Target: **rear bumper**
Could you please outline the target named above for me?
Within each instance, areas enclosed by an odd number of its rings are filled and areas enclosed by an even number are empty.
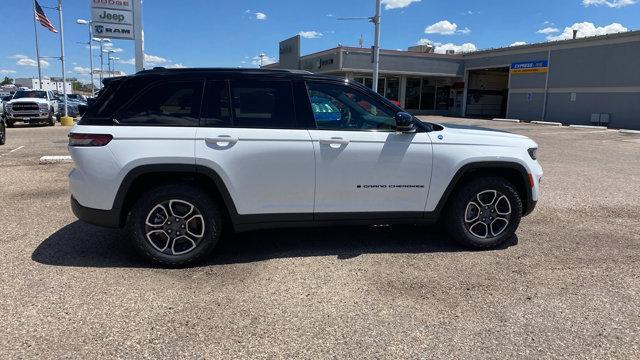
[[[85,222],[102,227],[115,228],[121,228],[120,210],[118,209],[105,210],[95,209],[83,206],[71,195],[71,207],[74,214],[77,218]]]

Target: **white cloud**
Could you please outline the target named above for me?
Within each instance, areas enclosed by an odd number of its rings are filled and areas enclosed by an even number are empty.
[[[638,0],[583,0],[582,3],[584,7],[593,6],[607,6],[611,8],[620,8],[636,4]]]
[[[468,34],[472,31],[470,29],[465,27],[464,29],[458,30],[458,26],[456,23],[452,23],[447,20],[443,20],[426,27],[424,32],[428,34],[453,35],[457,33],[464,34]]]
[[[458,45],[451,43],[446,43],[446,44],[435,42],[435,43],[426,38],[422,38],[416,43],[419,45],[432,45],[434,48],[434,52],[440,54],[445,54],[448,50],[452,50],[456,53],[469,52],[477,51],[477,46],[472,43],[466,43]]]
[[[323,35],[322,33],[315,31],[301,31],[297,34],[304,38],[311,39],[322,37]]]
[[[5,74],[13,74],[17,72],[14,70],[2,69],[1,71],[0,69],[0,73]]]
[[[25,55],[19,54],[15,54],[17,55],[13,55],[8,58],[15,59],[28,59],[29,57]]]
[[[262,64],[263,66],[275,63],[277,62],[277,60],[267,55],[265,55],[262,60]],[[252,57],[251,64],[253,64],[255,66],[260,66],[261,61],[259,55]]]
[[[73,69],[77,74],[82,75],[87,75],[91,73],[91,69],[88,67],[75,66]]]
[[[256,19],[259,20],[265,20],[267,19],[267,15],[261,12],[256,12],[255,15]]]
[[[404,8],[409,6],[413,3],[415,2],[419,2],[422,0],[382,0],[382,4],[384,4],[384,8],[387,10],[400,8]]]
[[[628,29],[622,25],[618,23],[614,23],[601,27],[596,27],[593,23],[587,22],[580,23],[576,23],[570,27],[566,27],[562,33],[556,36],[547,36],[548,41],[553,41],[564,40],[573,38],[573,30],[578,30],[577,38],[587,37],[610,34],[624,32],[628,31]]]
[[[169,68],[173,68],[175,69],[182,68],[186,68],[186,66],[181,63],[174,63],[176,64],[171,64],[165,67]]]
[[[37,61],[27,57],[20,57],[16,64],[21,66],[36,67],[38,66]],[[50,63],[48,61],[44,60],[40,60],[40,65],[43,69],[49,67]]]
[[[509,45],[511,47],[516,46],[520,46],[527,45],[527,42],[522,41],[518,41],[516,42],[515,42]]]
[[[560,30],[554,27],[547,27],[542,29],[541,29],[537,31],[537,33],[542,34],[550,34],[559,32]]]
[[[131,65],[135,65],[135,58],[130,58],[132,59],[124,60],[120,60],[119,63],[124,64]]]
[[[165,58],[158,56],[148,54],[144,54],[144,59],[145,65],[160,65],[168,63],[169,62],[171,62]]]
[[[103,50],[110,50],[113,52],[123,52],[124,50],[124,49],[116,47],[113,46],[113,43],[105,43],[103,46]]]

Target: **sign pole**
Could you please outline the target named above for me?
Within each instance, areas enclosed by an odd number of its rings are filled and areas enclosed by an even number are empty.
[[[37,27],[36,20],[36,13],[35,0],[33,0],[33,8],[34,30],[35,34],[36,50],[36,59],[38,71],[39,87],[41,91],[42,89],[42,76],[40,60],[39,47],[39,43]]]
[[[133,13],[134,19],[133,23],[134,27],[135,43],[135,68],[136,72],[144,70],[144,35],[142,23],[142,0],[133,0]]]

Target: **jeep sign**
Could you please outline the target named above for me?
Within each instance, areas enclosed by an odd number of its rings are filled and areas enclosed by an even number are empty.
[[[98,21],[106,23],[120,24],[124,24],[133,25],[133,13],[130,11],[125,11],[115,10],[96,8],[92,8],[92,17],[93,21]]]
[[[135,39],[134,22],[133,2],[138,0],[91,0],[92,26],[92,32],[94,36],[101,38]]]

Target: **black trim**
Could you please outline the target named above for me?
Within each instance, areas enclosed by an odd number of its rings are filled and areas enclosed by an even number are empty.
[[[109,210],[102,210],[85,207],[79,204],[77,200],[71,195],[71,205],[72,211],[77,218],[83,221],[94,225],[111,228],[120,228],[120,216],[121,210],[116,208]]]
[[[526,198],[522,199],[524,202],[524,211],[523,216],[530,214],[535,206],[535,203],[532,199],[532,190],[530,186],[528,173],[525,168],[521,164],[510,162],[488,161],[490,162],[478,162],[467,164],[459,169],[449,183],[445,191],[441,197],[434,211],[435,216],[439,217],[447,202],[449,197],[462,177],[473,170],[495,168],[501,168],[517,170],[521,175],[526,194]]]
[[[115,198],[112,210],[100,210],[83,207],[72,197],[72,208],[77,217],[87,222],[101,226],[112,227],[123,227],[125,223],[128,209],[126,198],[135,180],[143,175],[153,173],[169,173],[200,174],[205,176],[212,181],[228,212],[231,221],[236,231],[244,231],[268,228],[316,226],[390,224],[395,223],[434,223],[439,217],[449,197],[463,176],[473,170],[492,168],[504,168],[517,170],[521,174],[523,183],[526,188],[526,197],[524,201],[524,215],[530,214],[535,207],[536,202],[532,200],[532,190],[529,185],[528,173],[521,164],[507,162],[480,162],[465,165],[456,172],[442,196],[433,212],[367,212],[345,213],[304,213],[260,214],[242,215],[238,213],[232,198],[224,182],[217,172],[203,165],[176,164],[162,164],[144,165],[133,169],[124,178],[119,188]]]

